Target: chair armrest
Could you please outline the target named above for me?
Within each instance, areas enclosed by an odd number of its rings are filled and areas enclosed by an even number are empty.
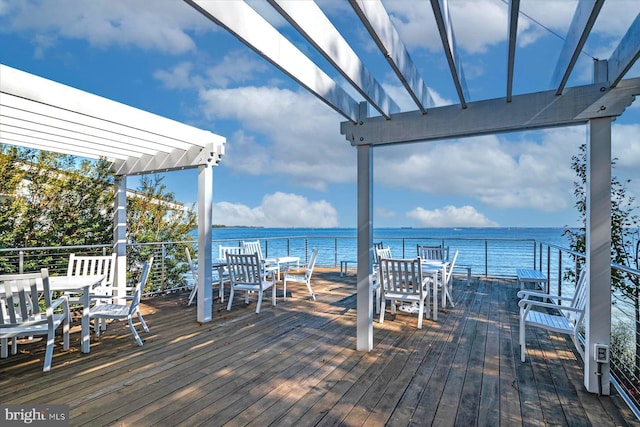
[[[567,310],[569,311],[580,312],[584,310],[575,307],[569,306],[563,306],[556,304],[552,303],[548,303],[540,301],[530,300],[521,300],[518,304],[520,308],[530,309],[534,307],[548,308],[560,310]]]
[[[70,312],[69,303],[69,299],[67,295],[63,295],[59,297],[52,301],[51,305],[47,311],[48,312],[53,313],[53,311],[57,308],[62,305],[63,310],[64,314],[68,316]]]
[[[544,298],[549,298],[559,300],[571,300],[574,298],[570,297],[562,296],[557,296],[549,294],[543,292],[527,290],[522,290],[517,293],[518,298],[527,298],[530,296]]]
[[[51,308],[54,309],[58,307],[62,304],[69,306],[68,305],[68,301],[69,299],[67,295],[63,295],[59,297],[52,301]]]

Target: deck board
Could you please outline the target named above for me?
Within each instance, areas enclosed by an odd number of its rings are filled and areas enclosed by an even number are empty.
[[[310,300],[304,287],[291,286],[285,303],[280,292],[275,308],[266,297],[261,314],[255,314],[255,300],[246,306],[242,298],[236,298],[230,312],[223,303],[214,302],[214,321],[202,325],[195,321],[196,307],[186,307],[187,293],[143,300],[142,309],[152,332],[141,334],[145,346],[137,347],[125,322],[112,323],[100,338],[92,336],[91,354],[79,353],[79,324],[73,324],[70,351],[61,351],[61,339],[57,341],[51,373],[41,373],[44,347],[41,343],[20,344],[20,354],[0,360],[0,401],[7,403],[63,403],[70,406],[70,425],[172,426],[177,425],[319,426],[490,425],[640,425],[618,395],[598,397],[583,390],[581,360],[566,338],[546,331],[528,330],[527,363],[521,363],[518,341],[518,312],[515,281],[476,279],[467,286],[465,279],[455,282],[453,296],[456,307],[441,309],[437,323],[425,318],[422,331],[417,329],[417,316],[399,313],[392,317],[388,309],[383,323],[374,322],[374,349],[368,353],[355,351],[355,275],[340,276],[337,270],[318,268],[313,284],[319,300]]]

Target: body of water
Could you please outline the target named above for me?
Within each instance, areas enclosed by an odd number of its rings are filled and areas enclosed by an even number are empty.
[[[448,248],[451,257],[456,249],[459,253],[456,264],[470,266],[474,275],[512,276],[518,266],[532,268],[534,264],[534,251],[540,250],[535,242],[568,247],[568,240],[563,235],[564,228],[376,228],[374,232],[374,242],[383,242],[384,246],[389,246],[394,257],[414,258],[417,254],[415,245],[422,244],[444,243]],[[304,262],[313,248],[319,248],[318,265],[329,266],[339,266],[341,260],[356,260],[357,233],[355,228],[213,228],[213,241],[214,257],[217,256],[218,246],[231,246],[240,245],[243,240],[259,240],[265,256],[270,257],[289,255],[300,256]]]

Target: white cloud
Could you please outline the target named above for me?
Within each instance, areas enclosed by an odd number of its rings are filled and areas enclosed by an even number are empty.
[[[175,54],[183,53],[195,50],[195,43],[186,32],[192,30],[202,31],[209,30],[217,30],[215,26],[194,9],[183,2],[176,1],[116,0],[38,0],[3,3],[2,10],[5,17],[2,23],[5,30],[20,31],[34,31],[40,35],[34,39],[37,53],[42,54],[43,50],[52,45],[56,37],[85,40],[95,47],[107,47],[112,45],[131,46]]]
[[[205,116],[211,119],[230,119],[239,121],[243,130],[229,139],[226,150],[225,166],[258,174],[280,174],[293,176],[299,184],[318,189],[325,189],[327,183],[355,182],[356,173],[355,163],[356,151],[339,132],[340,116],[306,92],[295,92],[274,87],[242,87],[231,89],[216,89],[204,90],[199,94],[202,102],[201,110]],[[250,135],[250,132],[261,135]]]
[[[419,222],[421,226],[428,227],[494,227],[499,225],[495,222],[490,220],[480,213],[473,207],[468,205],[459,207],[449,205],[439,209],[431,210],[427,210],[421,207],[418,207],[406,213],[406,216]]]
[[[379,208],[375,208],[375,216],[382,218],[392,218],[396,216],[396,212],[388,209],[387,208],[377,207]]]
[[[335,227],[339,226],[337,210],[326,200],[312,201],[300,195],[277,192],[273,194],[265,195],[260,206],[252,208],[242,204],[235,204],[227,202],[213,203],[213,223],[233,226],[296,227]]]
[[[540,132],[536,135],[520,134],[504,137],[490,136],[380,148],[376,150],[374,176],[377,182],[392,188],[412,189],[430,194],[450,196],[457,195],[470,196],[487,205],[498,208],[533,208],[547,212],[559,211],[572,205],[572,184],[574,177],[570,167],[571,156],[577,152],[578,146],[586,139],[583,126]],[[542,138],[540,143],[526,138]]]

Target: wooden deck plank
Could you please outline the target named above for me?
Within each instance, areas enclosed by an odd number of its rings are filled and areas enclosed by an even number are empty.
[[[259,315],[254,314],[255,301],[246,307],[239,297],[230,313],[220,302],[214,302],[215,321],[199,325],[195,320],[195,307],[185,307],[188,293],[143,300],[143,312],[152,332],[143,335],[144,347],[137,347],[125,323],[112,323],[101,339],[92,338],[90,354],[79,354],[78,323],[72,328],[71,350],[63,352],[58,339],[51,373],[41,373],[44,347],[40,342],[20,346],[21,354],[0,360],[0,401],[7,403],[63,403],[70,406],[70,425],[121,425],[125,426],[192,425],[308,426],[340,424],[354,426],[399,425],[570,425],[640,425],[618,396],[602,397],[585,392],[582,382],[582,364],[565,338],[552,333],[528,331],[527,363],[519,362],[517,299],[515,281],[474,279],[468,287],[465,280],[455,282],[453,297],[457,306],[441,310],[437,323],[426,319],[423,330],[416,329],[417,317],[404,314],[386,317],[384,324],[374,323],[374,350],[368,353],[355,351],[355,276],[340,277],[336,270],[319,269],[313,283],[319,301],[310,300],[303,289],[289,289],[291,297],[273,307],[267,302]]]
[[[511,325],[512,311],[518,308],[514,303],[514,296],[511,290],[508,286],[501,286],[499,295],[500,299],[499,301],[500,323],[499,322],[500,336],[499,375],[499,388],[500,392],[499,413],[499,420],[501,425],[518,425],[522,424],[522,417],[520,407],[520,402],[517,379],[517,369],[516,364],[519,363],[519,352],[514,354],[514,349],[518,349],[517,330],[512,332]],[[512,341],[515,336],[515,343]]]

